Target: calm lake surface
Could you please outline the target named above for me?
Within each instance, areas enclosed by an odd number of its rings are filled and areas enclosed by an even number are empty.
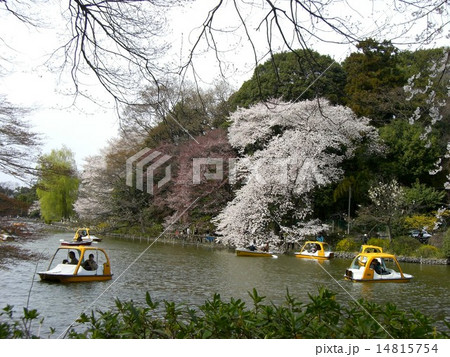
[[[107,250],[114,275],[112,281],[74,284],[59,284],[40,281],[36,271],[46,270],[53,254],[59,246],[60,239],[71,240],[73,233],[57,233],[21,245],[22,247],[43,254],[39,262],[22,262],[8,270],[0,270],[0,309],[8,304],[13,305],[18,317],[26,304],[30,292],[29,307],[36,309],[45,320],[40,332],[41,337],[48,337],[49,327],[57,329],[51,338],[58,338],[65,330],[83,311],[88,312],[98,309],[105,310],[114,306],[115,298],[144,302],[147,290],[154,301],[168,300],[198,306],[218,292],[225,299],[233,297],[250,302],[248,292],[256,288],[259,294],[276,303],[283,302],[287,291],[304,302],[308,302],[308,293],[316,295],[320,286],[324,286],[336,293],[338,301],[343,302],[363,297],[377,303],[393,302],[403,309],[415,308],[438,320],[450,319],[450,281],[449,277],[450,267],[402,263],[403,271],[414,276],[413,280],[406,284],[364,284],[347,282],[342,278],[351,260],[337,259],[320,263],[282,255],[277,259],[269,258],[238,257],[230,250],[201,246],[164,243],[149,244],[106,237],[97,245]]]

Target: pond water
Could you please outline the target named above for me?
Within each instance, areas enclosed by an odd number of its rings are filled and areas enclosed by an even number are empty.
[[[363,297],[377,303],[393,302],[403,309],[415,308],[440,321],[450,317],[450,301],[447,296],[450,291],[450,266],[401,263],[403,271],[415,277],[409,284],[365,284],[348,282],[343,279],[345,270],[350,264],[350,260],[338,259],[322,262],[301,259],[281,254],[278,259],[269,258],[237,257],[233,251],[206,246],[160,243],[135,242],[107,237],[97,245],[107,250],[114,275],[111,281],[70,284],[60,284],[40,281],[36,271],[46,270],[52,255],[56,250],[61,239],[70,240],[74,235],[70,233],[56,233],[21,245],[22,247],[42,254],[42,259],[37,262],[23,261],[8,270],[0,270],[0,309],[8,304],[13,305],[18,317],[29,298],[29,307],[36,309],[45,320],[40,333],[41,337],[48,337],[49,326],[57,330],[50,338],[57,338],[72,324],[81,313],[98,309],[105,310],[114,306],[115,298],[144,302],[147,290],[154,301],[168,300],[198,306],[218,292],[225,300],[231,297],[240,298],[250,303],[249,293],[255,287],[259,294],[276,303],[283,302],[287,291],[304,302],[308,302],[308,293],[316,295],[319,287],[323,286],[335,292],[340,303]]]

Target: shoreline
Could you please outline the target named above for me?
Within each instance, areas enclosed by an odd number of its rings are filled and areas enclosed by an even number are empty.
[[[159,238],[140,236],[128,235],[117,233],[102,233],[101,235],[127,240],[152,243],[156,240],[161,243],[170,244],[193,245],[211,248],[234,250],[235,248],[225,246],[220,243],[206,242],[199,236],[191,235],[193,236],[182,238],[178,238],[173,235],[164,235]],[[399,262],[433,265],[450,265],[450,259],[442,258],[426,258],[420,257],[396,256]],[[347,252],[335,251],[334,253],[335,259],[353,259],[359,252]],[[285,255],[292,255],[294,250],[285,252],[278,252],[274,251],[274,254]]]
[[[134,242],[137,241],[141,243],[153,244],[155,241],[166,244],[176,244],[198,246],[209,248],[234,250],[234,248],[228,247],[213,241],[208,241],[205,235],[184,235],[164,234],[158,237],[141,236],[128,234],[107,232],[100,232],[99,230],[98,234],[103,236],[127,240]],[[9,222],[18,222],[31,223],[35,228],[33,233],[37,233],[39,230],[42,235],[42,231],[51,230],[69,232],[75,232],[76,226],[58,223],[54,224],[46,224],[37,220],[23,219],[16,219],[8,219]],[[396,256],[399,262],[433,265],[450,265],[450,259],[442,258],[427,258],[407,256]],[[353,259],[359,252],[350,252],[334,251],[334,259]],[[290,250],[286,252],[275,252],[276,254],[285,255],[292,255],[293,251]],[[27,237],[16,237],[26,239]],[[38,239],[38,237],[34,237],[31,239]],[[15,239],[15,241],[20,241],[20,239]]]

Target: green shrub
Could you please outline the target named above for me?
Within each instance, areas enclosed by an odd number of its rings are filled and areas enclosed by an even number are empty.
[[[421,245],[417,251],[416,254],[417,256],[425,258],[438,258],[442,256],[437,247],[431,245],[425,244],[427,245]]]
[[[383,251],[388,251],[390,246],[389,240],[380,238],[370,238],[367,243],[368,245],[372,245],[382,247],[383,249]]]
[[[99,310],[87,314],[83,313],[77,321],[78,325],[68,332],[70,338],[132,339],[141,338],[178,338],[201,339],[273,338],[340,339],[385,339],[389,338],[414,339],[449,338],[450,322],[442,321],[446,327],[439,331],[435,322],[417,310],[411,309],[405,312],[389,302],[380,305],[362,299],[342,305],[336,301],[336,294],[324,288],[319,288],[318,296],[309,294],[309,301],[305,303],[298,300],[287,293],[283,304],[275,304],[271,302],[265,303],[265,297],[259,295],[255,289],[249,294],[253,302],[251,307],[247,307],[243,300],[231,298],[228,302],[216,294],[202,305],[194,308],[168,301],[154,302],[147,292],[145,306],[137,306],[134,301],[124,302],[117,300],[115,308],[104,312]],[[38,319],[36,310],[24,310],[24,317],[16,321],[12,320],[12,306],[3,309],[8,318],[6,322],[0,321],[0,338],[17,338],[38,337],[30,333],[30,322]]]
[[[349,238],[345,238],[337,242],[335,250],[337,251],[344,252],[352,252],[359,251],[360,244]]]
[[[163,232],[164,228],[161,224],[155,224],[150,227],[146,228],[146,233],[144,233],[150,237],[157,237]]]
[[[445,234],[444,236],[442,249],[444,256],[448,259],[450,259],[450,229],[448,229]]]
[[[417,251],[422,245],[418,240],[412,237],[408,236],[398,236],[400,237],[395,237],[392,241],[390,245],[390,252],[397,255],[408,256],[415,256]]]
[[[23,308],[23,314],[19,320],[14,318],[13,306],[8,305],[0,311],[0,339],[24,339],[39,338],[39,335],[35,335],[32,329],[32,325],[39,321],[39,326],[37,330],[39,331],[44,319],[43,318],[39,320],[39,313],[34,309]],[[54,333],[54,329],[51,328],[50,331],[49,336]]]
[[[116,311],[98,312],[90,315],[83,314],[77,322],[85,326],[84,332],[70,331],[69,337],[74,338],[191,338],[197,339],[240,338],[305,338],[310,339],[337,338],[383,338],[448,338],[448,332],[438,330],[431,319],[418,311],[413,309],[406,311],[399,310],[395,305],[388,303],[381,305],[363,300],[351,301],[346,305],[341,305],[335,300],[335,293],[321,287],[317,296],[309,295],[309,302],[304,303],[287,294],[284,303],[277,305],[270,303],[264,303],[265,297],[259,296],[255,288],[250,295],[253,301],[253,306],[248,308],[242,300],[232,298],[226,302],[217,294],[196,309],[164,301],[164,311],[158,313],[160,303],[154,303],[147,292],[146,296],[147,306],[141,307],[135,305],[133,301],[124,303],[116,300]],[[82,330],[83,326],[77,326],[78,331]],[[444,321],[445,326],[450,326]]]

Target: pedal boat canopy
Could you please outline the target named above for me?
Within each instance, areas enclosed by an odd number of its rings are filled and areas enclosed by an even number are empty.
[[[328,243],[319,241],[306,241],[303,246],[299,252],[295,252],[294,255],[299,258],[313,259],[322,260],[326,260],[330,259],[334,257],[334,253],[332,252]]]
[[[47,271],[37,272],[42,280],[49,281],[53,281],[65,283],[79,282],[102,281],[110,280],[112,278],[111,267],[109,258],[104,250],[100,248],[88,246],[60,246],[52,257]],[[89,267],[86,262],[93,253],[96,264],[96,269],[89,270]],[[71,251],[75,254],[76,263],[70,264],[75,261],[70,258]]]
[[[385,253],[360,253],[353,260],[350,267],[346,270],[345,279],[355,282],[397,282],[401,283],[408,282],[414,277],[412,275],[403,273],[403,272],[397,259],[394,255]]]

